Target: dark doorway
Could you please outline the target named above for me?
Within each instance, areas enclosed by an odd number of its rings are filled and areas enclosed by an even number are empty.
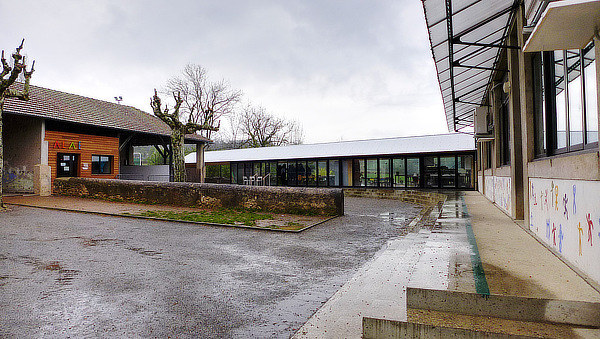
[[[57,177],[77,177],[78,158],[78,154],[63,154],[59,153],[57,156]]]

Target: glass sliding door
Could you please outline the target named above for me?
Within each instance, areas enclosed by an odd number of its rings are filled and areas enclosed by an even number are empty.
[[[444,188],[452,188],[456,187],[456,156],[441,156],[440,159],[441,186]]]
[[[474,156],[470,155],[457,156],[458,169],[457,167],[458,173],[458,188],[473,188],[473,176],[474,174],[472,169],[473,163],[473,157]]]
[[[306,173],[306,161],[298,161],[297,164],[296,168],[297,176],[297,185],[300,186],[306,186],[307,182]]]
[[[391,163],[389,158],[381,158],[383,159],[379,159],[379,186],[382,187],[391,187],[390,168]]]
[[[436,156],[426,156],[423,158],[424,162],[424,171],[423,176],[424,182],[424,186],[430,188],[435,188],[439,187],[439,158]]]
[[[406,173],[405,158],[396,158],[392,160],[393,185],[395,187],[406,187]]]
[[[326,160],[322,160],[317,162],[317,174],[318,178],[317,181],[317,185],[320,187],[326,187],[328,184],[328,179],[327,162]]]
[[[306,170],[307,186],[313,187],[317,185],[317,165],[316,161],[308,161],[306,166]]]
[[[367,186],[372,187],[377,187],[378,181],[377,183],[378,172],[377,163],[377,159],[367,159],[366,163],[367,169]]]
[[[287,184],[290,186],[295,186],[298,184],[297,183],[296,162],[288,162],[287,167]]]
[[[420,187],[420,158],[406,158],[406,171],[407,187]]]
[[[339,161],[337,160],[329,160],[329,173],[328,171],[329,186],[340,186],[340,175]]]

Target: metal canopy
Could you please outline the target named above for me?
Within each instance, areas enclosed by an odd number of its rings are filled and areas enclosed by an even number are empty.
[[[506,71],[498,68],[499,56],[503,49],[516,47],[506,45],[509,26],[519,2],[514,0],[422,0],[433,56],[435,62],[449,131],[456,131],[473,126],[474,108],[483,105],[494,71]]]

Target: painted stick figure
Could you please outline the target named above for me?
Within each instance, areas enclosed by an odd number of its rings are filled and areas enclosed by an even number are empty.
[[[581,224],[579,221],[578,226],[579,244],[579,256],[582,256],[582,245],[581,238],[583,234],[583,229],[581,228]]]
[[[576,185],[573,185],[573,201],[572,199],[573,205],[573,215],[577,214],[576,213]]]
[[[560,224],[559,227],[559,253],[562,253],[562,241],[564,237],[564,234],[562,228],[562,224]]]
[[[588,227],[588,240],[590,244],[590,246],[593,246],[592,241],[592,231],[594,227],[593,222],[592,222],[590,213],[589,212],[586,216],[586,219]]]
[[[558,197],[559,193],[558,186],[559,185],[554,186],[555,203],[555,210],[557,211],[559,210],[558,203]]]
[[[568,198],[566,193],[563,198],[563,201],[564,213],[563,213],[567,220],[568,220],[569,216],[568,215]]]

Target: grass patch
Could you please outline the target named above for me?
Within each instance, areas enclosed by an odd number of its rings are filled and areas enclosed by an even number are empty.
[[[227,209],[221,209],[223,210],[209,211],[198,211],[190,212],[186,211],[182,212],[166,211],[147,211],[137,214],[140,216],[157,218],[175,220],[213,223],[237,225],[256,226],[256,220],[274,219],[271,214],[263,213],[259,213],[252,211],[243,211]]]

